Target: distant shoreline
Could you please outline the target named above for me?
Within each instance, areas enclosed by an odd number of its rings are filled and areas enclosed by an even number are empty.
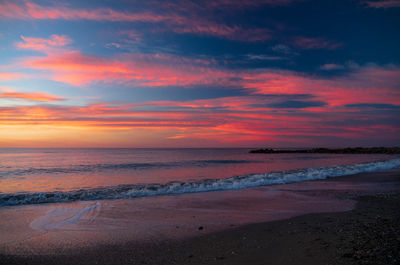
[[[250,150],[249,153],[262,153],[266,154],[281,153],[313,153],[336,154],[400,154],[400,147],[372,147],[370,148],[356,147],[354,148],[348,148],[334,149],[324,148],[302,149],[295,149],[291,150],[277,149],[271,149],[267,148],[263,149],[258,149]]]

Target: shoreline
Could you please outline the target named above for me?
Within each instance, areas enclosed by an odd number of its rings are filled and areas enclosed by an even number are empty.
[[[362,196],[357,198],[356,207],[351,211],[306,214],[283,220],[251,224],[237,227],[233,226],[228,230],[203,234],[190,238],[179,240],[167,240],[155,242],[140,243],[134,241],[117,244],[105,244],[92,247],[78,249],[72,253],[58,248],[55,255],[31,255],[21,256],[0,254],[0,264],[136,264],[355,264],[395,264],[400,261],[400,212],[400,194],[395,188],[395,193]],[[366,178],[374,179],[379,182],[382,175],[371,173],[336,178],[332,181],[364,182]],[[390,173],[380,172],[391,176],[389,180],[399,182],[400,170]],[[346,194],[341,192],[336,196],[343,197],[357,197],[357,193]],[[202,232],[206,232],[208,227],[201,227]]]
[[[220,191],[240,190],[267,186],[282,185],[334,178],[372,172],[386,171],[400,166],[400,159],[396,156],[390,155],[391,159],[377,160],[352,164],[335,165],[315,167],[315,166],[277,171],[271,170],[264,173],[255,173],[239,174],[224,178],[206,178],[183,180],[172,180],[164,182],[149,182],[129,184],[121,184],[110,186],[87,187],[78,189],[64,190],[16,192],[4,192],[0,194],[0,206],[28,205],[50,203],[61,203],[79,201],[113,200],[116,199],[131,199],[135,198],[174,195]]]
[[[106,245],[88,249],[83,249],[73,254],[16,256],[10,255],[0,255],[0,264],[133,264],[355,264],[398,264],[400,260],[400,214],[398,210],[400,206],[400,193],[358,196],[356,208],[350,211],[334,213],[318,213],[299,216],[284,220],[253,224],[184,240],[142,244],[132,243],[117,245]]]

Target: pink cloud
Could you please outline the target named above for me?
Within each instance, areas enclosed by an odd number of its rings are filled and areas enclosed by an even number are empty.
[[[134,13],[118,11],[108,8],[84,9],[76,9],[64,6],[59,6],[55,7],[39,5],[28,1],[21,5],[6,1],[0,5],[0,15],[4,17],[18,19],[52,19],[75,20],[86,20],[109,21],[129,21],[131,22],[136,21],[157,22],[171,19],[171,17],[152,13],[150,12]]]
[[[16,43],[16,47],[20,49],[27,49],[32,50],[41,51],[45,53],[55,52],[59,52],[63,49],[59,49],[69,44],[73,42],[72,41],[68,36],[64,35],[51,35],[48,39],[40,38],[27,37],[21,36],[22,41]]]
[[[342,106],[347,104],[377,102],[375,103],[395,104],[400,98],[400,92],[397,88],[399,82],[400,70],[397,68],[382,68],[376,67],[362,67],[356,71],[344,76],[328,79],[324,79],[300,74],[288,71],[283,71],[263,73],[249,73],[243,76],[243,87],[254,90],[254,93],[263,94],[313,95],[317,101],[325,102],[330,106]],[[324,107],[320,107],[318,111],[332,111]]]
[[[24,2],[24,4],[17,4],[7,1],[0,4],[0,16],[4,18],[48,20],[56,19],[67,20],[81,20],[110,21],[115,22],[119,21],[130,22],[149,22],[151,23],[162,22],[166,29],[178,33],[189,33],[215,36],[242,41],[263,41],[269,39],[271,36],[270,30],[264,28],[248,29],[237,26],[230,26],[215,22],[195,13],[198,9],[191,9],[189,13],[185,12],[177,13],[177,9],[171,9],[163,14],[150,11],[144,11],[136,13],[120,11],[108,8],[98,8],[90,9],[72,8],[64,6],[44,6],[36,4],[32,2]],[[233,6],[238,4],[228,0],[225,4]],[[283,0],[279,2],[289,2]],[[22,48],[25,46],[20,44]]]
[[[35,101],[50,102],[57,102],[63,100],[64,100],[64,98],[40,92],[2,92],[4,93],[0,93],[0,98],[23,100]]]
[[[368,7],[377,8],[385,8],[400,7],[400,0],[379,0],[375,1],[366,1],[365,3]]]
[[[326,71],[333,70],[338,70],[346,68],[342,65],[336,64],[329,63],[331,64],[325,64],[320,67],[321,70],[328,70]]]
[[[31,58],[25,61],[24,66],[45,71],[54,80],[78,86],[87,85],[92,83],[101,82],[146,86],[171,86],[216,85],[242,87],[254,94],[297,95],[313,95],[316,100],[326,103],[331,106],[340,106],[348,104],[373,102],[380,103],[392,104],[394,99],[399,99],[400,93],[396,87],[399,81],[400,69],[393,67],[382,67],[374,66],[360,67],[349,73],[335,78],[321,78],[289,71],[265,70],[261,71],[233,70],[222,69],[212,60],[186,58],[159,54],[131,54],[112,59],[81,54],[78,51],[58,54],[48,54],[47,56]],[[214,106],[224,106],[222,102],[217,102]],[[335,66],[329,66],[330,70]]]
[[[315,38],[301,37],[298,37],[294,38],[293,43],[296,47],[307,50],[312,49],[324,49],[333,50],[338,48],[343,45],[340,43],[330,41],[323,38]]]
[[[132,104],[111,106],[105,103],[85,106],[28,106],[0,107],[0,124],[10,126],[36,126],[43,125],[56,127],[65,126],[93,132],[100,130],[107,130],[114,134],[117,130],[122,131],[144,128],[147,133],[154,132],[162,132],[164,139],[184,142],[191,139],[200,139],[223,143],[242,141],[247,143],[261,141],[291,141],[295,142],[300,141],[307,143],[307,137],[316,137],[320,136],[350,139],[365,139],[378,134],[385,137],[392,137],[398,133],[400,129],[398,126],[378,122],[387,118],[387,114],[373,113],[364,113],[356,109],[345,109],[341,106],[328,106],[323,109],[299,110],[294,113],[283,109],[275,109],[267,106],[266,98],[252,95],[244,97],[230,97],[213,99],[195,100],[186,102],[170,101],[145,102]],[[368,120],[368,125],[357,126],[353,124],[352,120]],[[143,110],[147,107],[152,108],[156,105],[158,110]],[[266,107],[254,107],[253,104],[265,104]],[[223,112],[214,112],[215,107],[222,108]],[[180,108],[162,108],[175,106]],[[385,71],[384,75],[391,75]],[[181,107],[189,108],[189,111]]]
[[[40,57],[28,60],[24,63],[26,67],[43,70],[50,71],[54,80],[63,82],[78,86],[100,81],[105,82],[132,82],[139,85],[154,86],[183,85],[196,84],[218,83],[222,79],[227,79],[230,75],[229,73],[208,67],[213,62],[199,59],[190,60],[186,58],[180,58],[157,54],[151,55],[140,54],[132,55],[126,55],[122,60],[111,60],[94,56],[84,55],[78,52],[71,52],[63,54],[52,54],[45,57]]]
[[[0,80],[7,80],[16,79],[20,77],[22,75],[18,73],[12,73],[0,72]]]

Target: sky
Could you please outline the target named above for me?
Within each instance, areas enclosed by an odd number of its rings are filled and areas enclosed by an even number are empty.
[[[291,0],[219,0],[178,0],[174,1],[152,0],[55,1],[13,0],[0,0],[0,147],[294,147],[399,146],[400,139],[400,0],[343,0],[333,1]]]

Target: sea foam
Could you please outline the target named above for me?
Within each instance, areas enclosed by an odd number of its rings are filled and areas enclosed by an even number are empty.
[[[333,166],[304,169],[260,174],[255,174],[219,179],[205,179],[187,182],[174,181],[163,184],[159,183],[147,184],[133,184],[69,191],[59,191],[30,193],[0,194],[0,206],[5,206],[29,204],[64,202],[75,201],[130,198],[175,194],[191,193],[240,189],[267,185],[286,184],[314,180],[319,180],[333,177],[349,175],[365,172],[369,172],[387,170],[400,166],[400,158],[389,160],[349,165]]]
[[[90,223],[94,221],[98,215],[101,207],[101,203],[99,202],[93,203],[95,204],[85,206],[81,208],[55,208],[48,211],[45,215],[40,217],[36,219],[29,224],[32,229],[43,231],[49,231],[60,230],[64,229],[69,226],[77,223],[81,221],[86,221],[86,223]]]

